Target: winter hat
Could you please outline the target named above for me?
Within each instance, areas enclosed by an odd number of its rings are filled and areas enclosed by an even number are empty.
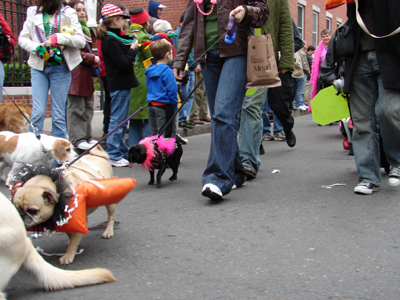
[[[168,21],[160,19],[158,19],[153,25],[153,29],[156,33],[165,32],[173,29],[171,25]]]
[[[103,20],[112,17],[117,16],[121,16],[125,19],[130,19],[130,17],[124,14],[120,8],[113,4],[106,4],[101,10],[102,18]]]
[[[140,25],[146,23],[149,19],[149,14],[142,8],[138,8],[136,9],[132,9],[130,12],[130,18],[132,23],[134,24],[138,24]]]

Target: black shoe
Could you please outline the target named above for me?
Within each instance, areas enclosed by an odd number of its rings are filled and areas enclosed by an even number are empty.
[[[259,149],[260,155],[264,155],[265,153],[265,151],[263,147],[263,145],[261,142],[260,147],[260,151]]]
[[[255,172],[250,166],[244,165],[243,166],[245,170],[247,179],[250,180],[254,179],[256,177],[256,173]]]
[[[291,131],[286,133],[285,131],[286,137],[286,141],[289,147],[294,147],[296,144],[296,137],[293,131],[291,129]]]

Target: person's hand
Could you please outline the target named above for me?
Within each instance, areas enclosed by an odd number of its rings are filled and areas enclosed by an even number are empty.
[[[230,12],[229,17],[232,17],[230,16],[235,15],[235,19],[237,23],[239,23],[244,19],[246,11],[244,7],[242,6],[238,6],[238,7]]]
[[[45,41],[45,47],[49,47],[53,46],[51,40],[52,39],[49,39]]]
[[[194,72],[196,73],[200,73],[201,71],[201,65],[199,64],[195,67]]]
[[[139,45],[138,44],[137,39],[135,42],[131,44],[130,49],[137,50],[138,50]]]
[[[181,69],[173,68],[174,76],[176,79],[181,80],[183,79],[184,75],[184,71]]]

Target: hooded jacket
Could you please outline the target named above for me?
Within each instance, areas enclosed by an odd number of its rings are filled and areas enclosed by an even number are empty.
[[[148,89],[147,98],[147,102],[155,101],[155,102],[171,104],[175,110],[177,107],[178,99],[177,97],[178,89],[174,75],[172,69],[168,65],[164,64],[160,64],[158,65],[150,65],[146,71],[145,70],[147,89]]]
[[[158,19],[157,15],[157,11],[159,6],[161,3],[161,2],[151,0],[149,1],[148,12],[150,16]]]

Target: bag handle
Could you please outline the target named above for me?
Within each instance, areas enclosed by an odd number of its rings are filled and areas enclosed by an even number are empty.
[[[366,27],[364,23],[358,10],[358,0],[354,0],[354,1],[356,5],[356,16],[357,22],[359,25],[363,30],[366,33],[370,36],[374,38],[385,38],[398,34],[400,31],[400,27],[399,27],[391,33],[387,35],[383,36],[378,36],[371,34],[367,28]]]
[[[91,48],[89,43],[87,41],[86,43],[88,47],[89,53],[93,54],[92,53]]]

